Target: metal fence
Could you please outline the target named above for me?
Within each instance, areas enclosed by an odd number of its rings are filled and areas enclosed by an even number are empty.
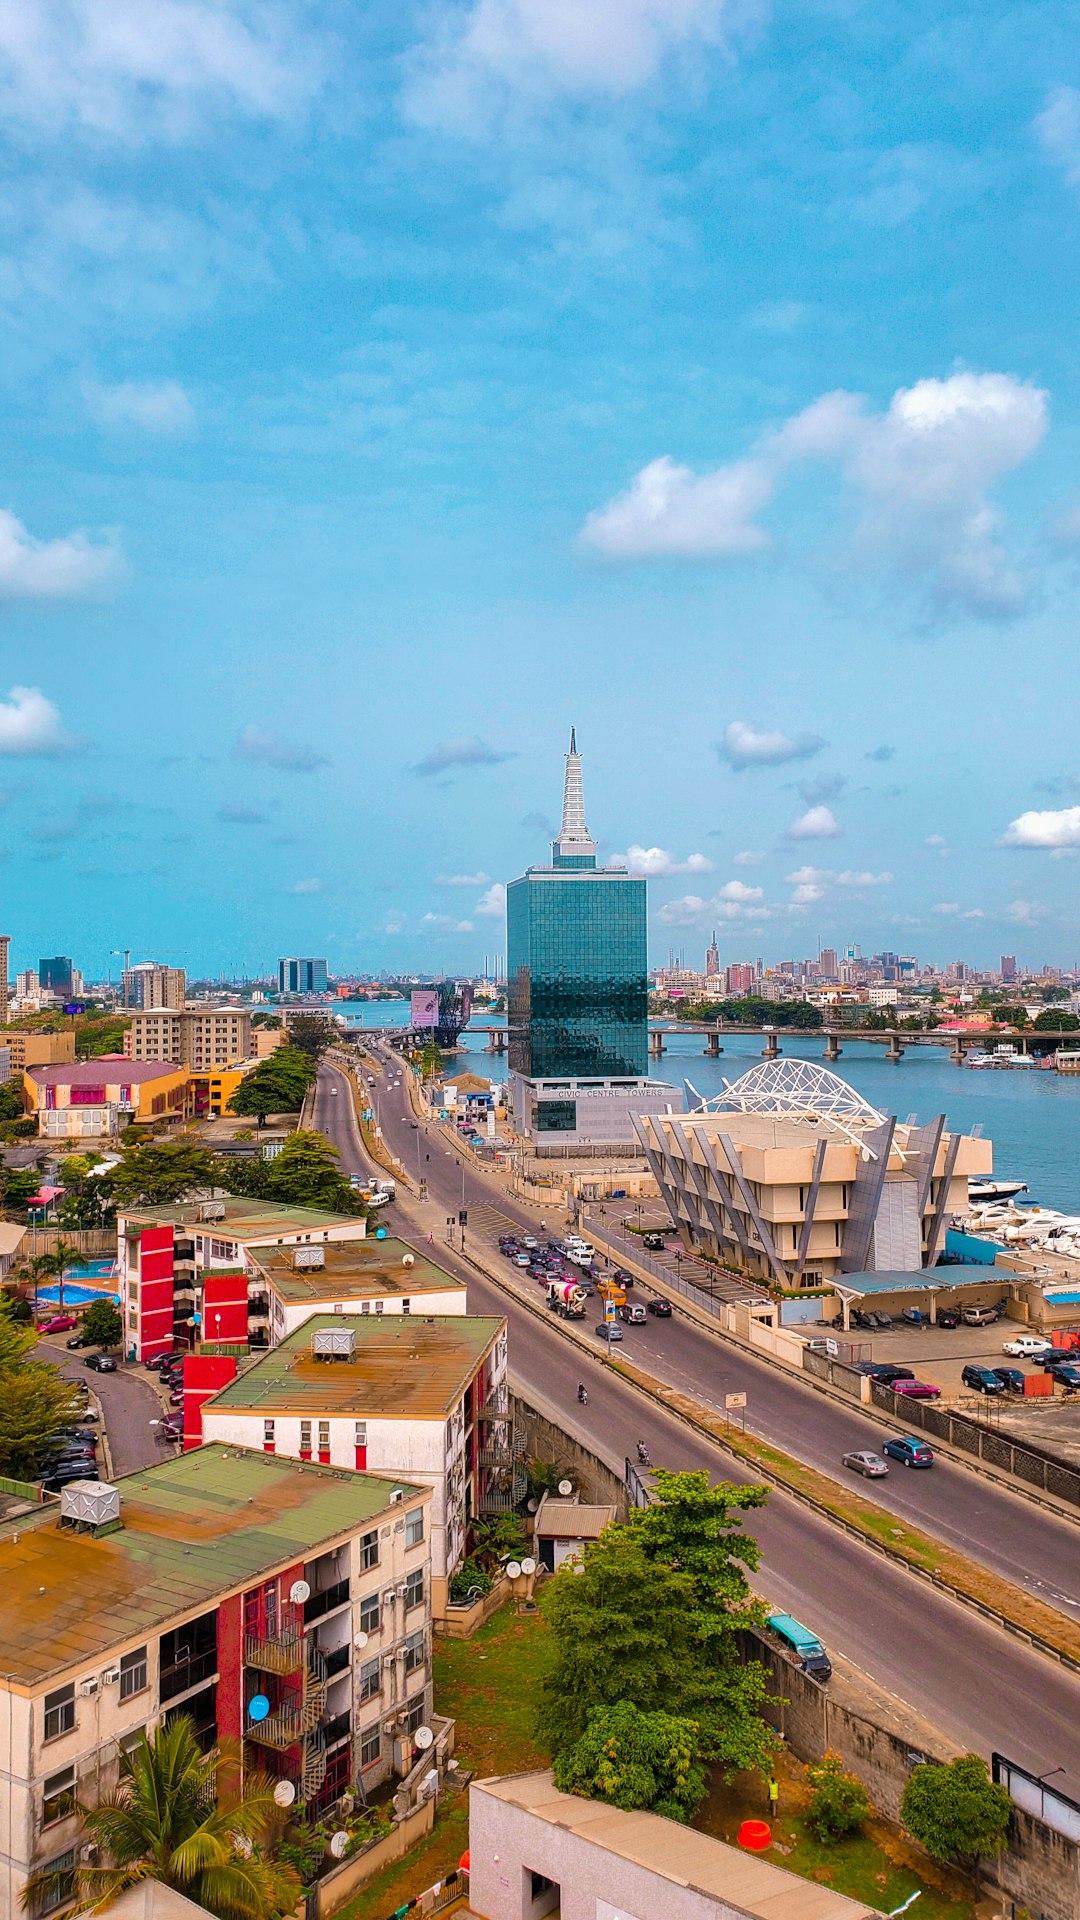
[[[901,1413],[904,1421],[958,1449],[971,1454],[1035,1488],[1080,1508],[1080,1469],[1065,1464],[1045,1450],[1011,1439],[998,1428],[934,1404],[898,1395],[876,1381],[871,1388],[873,1402],[897,1418]]]
[[[595,1243],[602,1244],[616,1259],[627,1258],[653,1275],[673,1290],[718,1317],[723,1309],[739,1302],[746,1303],[770,1298],[764,1289],[751,1290],[735,1276],[723,1275],[703,1277],[699,1285],[687,1280],[678,1270],[678,1262],[673,1267],[655,1259],[635,1235],[620,1235],[601,1225],[591,1213],[586,1220],[586,1232]],[[716,1292],[716,1288],[725,1288],[726,1292]]]

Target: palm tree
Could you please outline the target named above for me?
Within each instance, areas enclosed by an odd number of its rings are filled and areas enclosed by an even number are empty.
[[[86,1256],[75,1246],[58,1237],[52,1252],[37,1256],[31,1264],[44,1273],[56,1278],[58,1285],[58,1311],[62,1313],[64,1308],[64,1277],[66,1269],[72,1267],[82,1269],[88,1265]]]
[[[276,1817],[272,1780],[265,1774],[246,1774],[241,1792],[235,1790],[237,1755],[218,1750],[206,1757],[199,1748],[191,1718],[180,1715],[148,1737],[144,1730],[130,1751],[121,1753],[118,1788],[95,1808],[76,1803],[85,1835],[112,1864],[43,1871],[30,1878],[21,1896],[24,1909],[46,1894],[52,1902],[75,1895],[69,1915],[103,1914],[118,1895],[147,1880],[160,1881],[225,1920],[269,1920],[296,1907],[302,1885],[292,1869],[263,1856],[253,1844]]]

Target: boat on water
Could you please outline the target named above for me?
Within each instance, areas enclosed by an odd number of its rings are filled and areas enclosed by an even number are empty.
[[[968,1178],[968,1200],[973,1206],[1010,1200],[1028,1190],[1025,1182],[997,1178],[990,1176]]]

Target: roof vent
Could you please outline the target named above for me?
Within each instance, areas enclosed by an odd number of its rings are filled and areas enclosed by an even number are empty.
[[[61,1521],[90,1530],[96,1530],[120,1521],[120,1492],[116,1486],[91,1480],[71,1482],[61,1490]]]
[[[293,1266],[295,1270],[306,1270],[323,1269],[325,1265],[325,1247],[320,1244],[296,1245],[293,1251]]]
[[[313,1358],[317,1360],[352,1360],[355,1355],[355,1332],[353,1328],[336,1326],[316,1330],[312,1336],[311,1346]]]
[[[223,1220],[226,1214],[226,1207],[224,1201],[220,1200],[203,1201],[199,1206],[197,1212],[198,1219],[205,1222]]]

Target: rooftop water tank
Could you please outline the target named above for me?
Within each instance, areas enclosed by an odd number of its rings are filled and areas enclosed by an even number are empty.
[[[120,1518],[120,1491],[114,1486],[89,1479],[70,1483],[61,1490],[61,1519],[91,1528],[97,1528]]]
[[[325,1360],[348,1360],[355,1357],[355,1332],[352,1328],[342,1327],[328,1327],[314,1331],[312,1338],[312,1353],[314,1358]]]

